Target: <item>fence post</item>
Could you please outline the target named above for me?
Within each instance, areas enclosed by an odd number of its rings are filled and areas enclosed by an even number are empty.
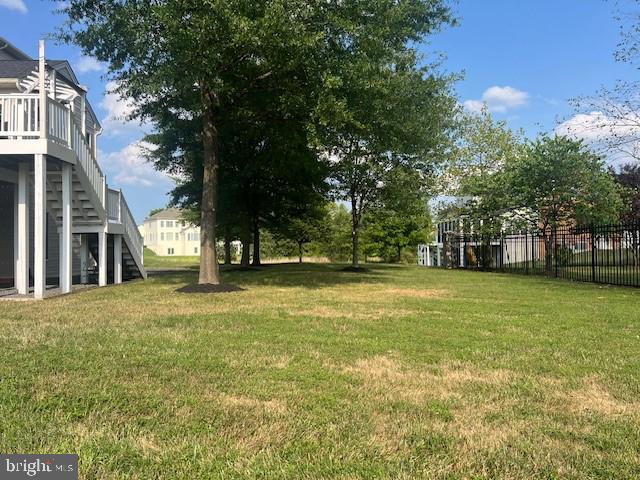
[[[596,281],[596,270],[595,259],[596,261],[595,254],[595,228],[593,224],[592,223],[590,227],[591,245],[591,258],[592,282],[595,283]]]
[[[558,278],[558,253],[557,232],[557,227],[553,226],[553,243],[552,252],[551,252],[554,257],[555,263],[555,277]]]
[[[529,232],[525,231],[525,237],[524,241],[525,245],[525,273],[528,274],[529,272],[529,261],[528,242],[528,233]]]

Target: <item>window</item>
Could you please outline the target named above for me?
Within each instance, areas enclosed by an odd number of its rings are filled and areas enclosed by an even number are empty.
[[[161,232],[160,236],[160,240],[163,241],[165,240],[165,234]]]
[[[163,228],[165,227],[165,222],[163,221],[160,222],[160,227]]]
[[[174,240],[174,236],[172,232],[168,232],[167,234],[166,232],[166,240],[168,241],[172,241]]]
[[[174,248],[168,248],[167,250],[167,254],[170,255],[174,255]]]
[[[194,254],[198,254],[198,247],[195,247],[194,250]]]

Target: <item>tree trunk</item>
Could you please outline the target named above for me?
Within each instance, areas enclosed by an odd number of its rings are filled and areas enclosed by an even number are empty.
[[[352,225],[352,268],[359,268],[359,219],[357,209],[357,201],[355,193],[351,193],[351,203]]]
[[[299,264],[302,264],[303,262],[303,244],[302,242],[298,242],[299,252]]]
[[[224,251],[225,259],[224,261],[225,265],[230,265],[232,264],[231,253],[231,239],[230,230],[228,226],[225,227],[224,247]]]
[[[401,247],[398,243],[397,248],[397,262],[400,263],[401,263],[402,258],[401,253]]]
[[[242,247],[241,266],[245,268],[249,267],[250,263],[250,249],[251,237],[248,222],[243,222],[242,233],[241,237]]]
[[[254,220],[253,243],[253,253],[252,266],[261,266],[260,251],[260,238],[259,223],[257,219]]]
[[[216,250],[216,237],[217,205],[219,165],[219,153],[218,134],[214,109],[218,103],[217,95],[208,88],[203,87],[202,94],[204,106],[203,127],[203,138],[204,158],[202,199],[201,212],[201,248],[199,278],[199,284],[219,284],[219,269]]]

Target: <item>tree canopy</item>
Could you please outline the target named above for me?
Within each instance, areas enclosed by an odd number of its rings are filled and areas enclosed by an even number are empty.
[[[417,166],[427,171],[447,138],[448,115],[454,104],[448,89],[451,80],[420,64],[412,45],[453,20],[444,0],[348,0],[344,2],[289,0],[226,1],[202,0],[104,0],[69,0],[63,8],[69,19],[60,37],[81,46],[84,52],[106,63],[119,93],[134,104],[133,117],[150,120],[157,130],[149,139],[157,149],[149,154],[159,167],[180,175],[182,180],[173,195],[183,205],[200,211],[201,243],[200,283],[219,282],[215,246],[218,226],[228,232],[233,206],[240,206],[253,231],[254,242],[259,242],[259,226],[269,224],[314,197],[323,188],[318,180],[325,158],[339,158],[332,175],[341,194],[356,198],[353,204],[356,217],[360,217],[377,177],[394,161],[417,162]]]

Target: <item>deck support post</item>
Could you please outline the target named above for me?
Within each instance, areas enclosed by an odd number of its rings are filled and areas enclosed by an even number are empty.
[[[25,161],[19,164],[17,191],[17,213],[16,217],[17,237],[15,286],[19,294],[24,295],[28,294],[29,288],[29,265],[30,261],[29,242],[29,166]]]
[[[44,298],[46,287],[46,239],[47,227],[46,200],[46,185],[47,167],[46,156],[42,154],[35,154],[34,159],[34,297],[38,299]]]
[[[60,270],[60,286],[62,294],[71,292],[72,286],[72,191],[72,165],[65,162],[62,166],[62,220],[61,243]]]
[[[118,234],[113,236],[114,242],[114,284],[122,284],[122,235]]]
[[[81,284],[86,285],[88,282],[88,259],[89,255],[88,240],[88,234],[81,234],[80,237],[81,241],[80,250],[80,280]]]
[[[106,230],[101,230],[103,231],[98,232],[98,246],[99,268],[99,286],[107,286],[107,251],[108,245],[107,238],[107,234]]]
[[[39,40],[39,47],[38,80],[39,88],[39,130],[40,138],[44,139],[47,138],[48,132],[48,114],[47,103],[46,76],[45,47],[44,40]]]

